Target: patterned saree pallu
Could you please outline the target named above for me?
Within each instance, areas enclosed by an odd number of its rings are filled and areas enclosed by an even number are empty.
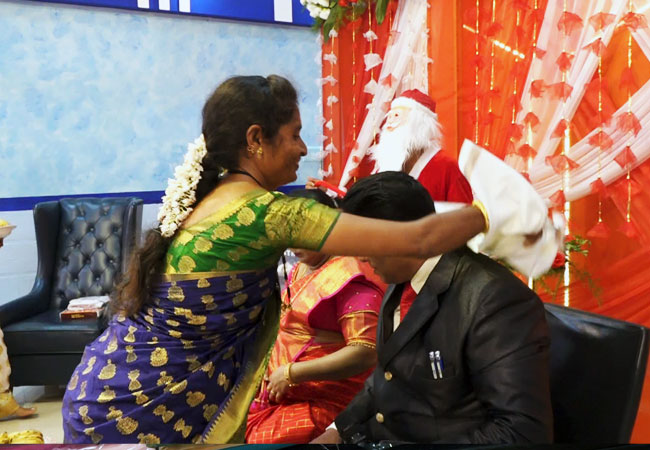
[[[277,330],[279,306],[275,290],[276,278],[275,268],[262,272],[229,273],[223,276],[201,277],[200,273],[188,275],[169,275],[152,290],[153,305],[144,308],[135,318],[114,317],[109,327],[97,340],[87,347],[81,362],[71,378],[63,406],[65,441],[71,443],[128,442],[157,443],[208,442],[215,443],[242,442],[246,413],[264,369],[265,358]]]

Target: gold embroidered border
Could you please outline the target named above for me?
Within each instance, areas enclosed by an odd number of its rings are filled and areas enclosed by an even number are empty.
[[[363,341],[351,341],[347,343],[346,346],[361,346],[369,348],[374,350],[375,348],[376,350],[376,344],[372,343],[373,344]]]
[[[274,194],[263,189],[254,189],[233,200],[222,207],[219,210],[187,228],[182,229],[195,235],[208,229],[212,226],[223,221],[231,216],[254,198],[264,195],[272,195]]]
[[[258,389],[267,366],[268,359],[267,357],[276,339],[279,323],[280,303],[277,299],[271,298],[267,304],[265,314],[260,325],[262,329],[258,339],[259,345],[255,346],[254,351],[246,365],[242,379],[233,389],[220,415],[211,422],[201,440],[200,444],[213,444],[244,443],[245,425],[249,407]]]
[[[210,278],[223,276],[223,277],[241,274],[250,273],[259,273],[261,270],[239,270],[241,271],[199,272],[195,272],[184,274],[158,274],[158,281],[167,282],[181,281],[192,280],[197,280],[203,278]]]

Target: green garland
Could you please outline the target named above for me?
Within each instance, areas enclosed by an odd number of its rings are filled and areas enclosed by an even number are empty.
[[[314,21],[313,30],[322,31],[325,42],[329,41],[329,35],[331,30],[338,30],[344,23],[356,20],[370,7],[374,4],[375,12],[375,17],[378,24],[382,24],[385,18],[388,4],[390,0],[329,0],[329,6],[320,6],[324,9],[329,9],[329,16],[324,20],[319,17],[314,17]]]

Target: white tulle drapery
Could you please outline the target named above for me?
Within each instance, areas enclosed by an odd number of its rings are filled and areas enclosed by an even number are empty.
[[[424,92],[428,92],[428,72],[427,68],[429,61],[427,43],[427,0],[407,0],[399,3],[391,32],[393,37],[386,49],[377,85],[370,83],[364,87],[374,94],[373,100],[368,106],[369,110],[359,132],[355,147],[350,153],[343,170],[339,186],[343,189],[351,179],[350,172],[357,167],[373,143],[374,137],[378,131],[386,113],[385,105],[393,99],[394,95],[408,89],[418,89]],[[393,76],[397,82],[382,84],[381,80]],[[376,61],[370,61],[371,65]]]
[[[571,120],[598,65],[598,56],[585,47],[600,38],[605,46],[609,43],[617,26],[622,26],[620,20],[628,11],[628,2],[619,0],[579,1],[575,0],[569,10],[584,20],[581,29],[563,40],[558,34],[558,24],[563,13],[561,2],[549,2],[547,8],[538,41],[539,48],[546,51],[545,56],[532,62],[522,96],[522,110],[518,116],[518,122],[522,123],[527,112],[532,111],[540,119],[540,124],[532,134],[529,143],[537,152],[529,172],[532,183],[541,195],[548,198],[563,187],[566,199],[570,201],[578,200],[592,192],[591,184],[600,177],[606,185],[616,180],[627,172],[627,167],[619,165],[614,159],[628,144],[636,158],[632,168],[644,162],[650,155],[650,82],[643,86],[632,96],[632,111],[638,118],[642,128],[637,136],[617,129],[618,117],[628,112],[628,104],[623,105],[614,115],[613,119],[602,130],[610,135],[614,144],[608,151],[599,151],[599,147],[588,142],[600,129],[595,130],[570,147],[567,156],[580,165],[563,181],[563,174],[557,174],[545,160],[555,152],[561,138],[551,136],[561,118]],[[546,86],[562,82],[562,73],[556,62],[563,50],[574,55],[572,65],[566,75],[566,82],[573,87],[572,93],[564,102],[560,99],[552,99],[547,91],[539,99],[530,96],[532,81],[542,80]],[[612,14],[617,18],[602,30],[597,31],[588,24],[588,18],[599,12]],[[650,35],[645,27],[633,31],[633,36],[646,56],[650,59]],[[647,0],[635,0],[634,5],[637,12],[648,14]],[[521,170],[521,159],[508,157],[507,162]]]

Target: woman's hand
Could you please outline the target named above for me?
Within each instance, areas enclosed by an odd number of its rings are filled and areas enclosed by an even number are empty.
[[[320,180],[312,177],[308,177],[308,179],[305,185],[305,188],[308,189],[317,189],[318,187],[316,185],[317,182],[322,181]],[[319,188],[324,191],[326,191],[326,188],[321,188],[323,187]]]
[[[268,380],[268,385],[269,401],[276,403],[278,403],[287,392],[290,386],[288,382],[285,377],[285,365],[282,365],[275,370],[270,376]]]

